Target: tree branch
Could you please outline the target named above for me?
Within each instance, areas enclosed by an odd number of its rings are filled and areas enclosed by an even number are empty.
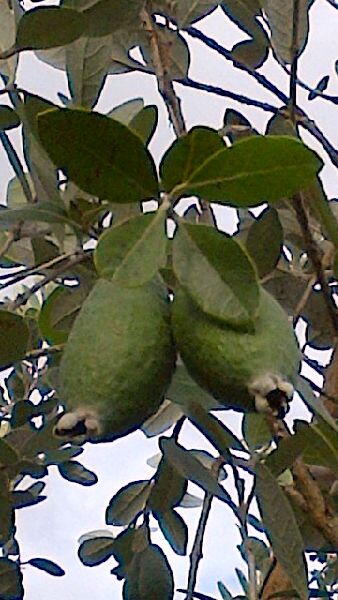
[[[190,556],[190,565],[188,578],[187,593],[185,600],[192,600],[193,597],[197,579],[197,575],[199,564],[203,556],[203,541],[207,523],[211,508],[213,496],[209,493],[205,493],[202,509],[192,550]]]

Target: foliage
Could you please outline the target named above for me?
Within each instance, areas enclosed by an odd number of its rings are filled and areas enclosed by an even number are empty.
[[[337,341],[338,317],[336,304],[338,231],[334,203],[326,198],[319,177],[324,161],[301,140],[303,127],[321,143],[333,165],[338,167],[337,152],[298,103],[298,88],[306,88],[309,100],[322,99],[337,105],[337,98],[328,94],[330,75],[323,75],[314,90],[298,79],[297,60],[308,44],[310,0],[187,1],[157,0],[63,0],[59,6],[38,6],[25,11],[18,0],[0,0],[0,68],[3,102],[0,106],[0,140],[14,173],[0,211],[1,304],[0,317],[0,600],[21,600],[24,596],[22,568],[26,564],[60,578],[66,571],[48,558],[34,557],[23,563],[16,534],[16,513],[22,508],[44,502],[45,479],[52,464],[67,482],[94,487],[98,476],[77,460],[85,443],[110,441],[140,428],[147,437],[158,436],[159,455],[147,461],[155,470],[150,479],[140,479],[115,490],[105,512],[106,525],[123,528],[117,535],[108,529],[82,535],[77,556],[89,568],[114,558],[113,576],[123,582],[122,597],[126,600],[173,600],[175,593],[185,592],[187,599],[215,600],[197,589],[197,572],[203,553],[203,539],[214,497],[232,511],[242,540],[238,549],[248,568],[236,571],[242,599],[333,597],[337,576],[338,519],[337,514]],[[112,86],[117,85],[115,75],[138,73],[155,78],[176,138],[161,157],[153,157],[151,141],[159,129],[158,108],[136,97],[104,114],[94,110],[109,74]],[[190,39],[197,38],[273,94],[280,107],[190,79]],[[176,84],[213,93],[269,113],[271,117],[264,132],[258,133],[245,114],[227,107],[220,130],[201,124],[187,131]],[[59,94],[62,107],[16,86],[18,57],[23,50],[35,50],[40,60],[66,72],[70,97]],[[180,509],[200,507],[201,513],[191,551],[187,590],[177,590],[173,570],[163,549],[152,540],[152,518],[178,557],[188,553],[188,528]],[[193,25],[216,8],[247,34],[230,52]],[[311,346],[334,350],[325,393],[298,373],[301,350],[305,361]],[[288,97],[258,70],[268,59],[270,44],[274,58],[291,79]],[[295,390],[312,412],[308,422],[295,420],[291,431],[282,420]],[[234,236],[217,230],[214,215],[215,204],[237,211],[238,227]],[[188,420],[212,446],[217,457],[199,448],[185,449],[182,425]],[[220,420],[232,407],[244,414],[240,439]],[[298,349],[292,329],[302,317],[308,323],[306,347]],[[24,163],[20,159],[10,136],[21,127]],[[216,597],[231,600],[232,594],[220,580]],[[203,499],[188,493],[189,481],[199,486]],[[309,552],[323,567],[308,572]],[[230,472],[235,486],[230,494],[222,484]],[[182,217],[182,199],[187,207]]]

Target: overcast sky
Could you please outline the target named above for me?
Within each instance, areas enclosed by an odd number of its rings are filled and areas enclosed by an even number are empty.
[[[78,538],[88,531],[105,528],[104,513],[109,500],[120,487],[132,481],[153,476],[153,471],[145,461],[157,451],[157,439],[147,440],[142,433],[137,432],[113,444],[87,445],[80,459],[85,466],[95,471],[99,479],[98,485],[88,488],[65,482],[52,467],[46,482],[47,500],[35,507],[20,510],[17,514],[17,534],[21,548],[23,561],[38,556],[52,559],[66,570],[66,577],[54,578],[29,566],[24,567],[25,600],[37,600],[72,600],[83,598],[102,600],[120,597],[121,583],[108,573],[115,564],[113,560],[93,569],[82,566],[77,556]],[[235,547],[240,540],[230,509],[215,499],[208,525],[204,549],[205,559],[201,562],[197,590],[217,597],[217,580],[221,580],[235,593],[240,593],[240,587],[234,576],[234,566],[245,568]],[[323,75],[331,75],[327,93],[338,94],[338,88],[334,65],[337,55],[337,34],[338,14],[326,0],[317,0],[311,10],[311,26],[308,46],[300,61],[299,76],[311,86],[315,86]],[[128,99],[142,96],[145,102],[158,104],[160,117],[158,130],[151,144],[151,149],[157,161],[174,138],[153,77],[137,74],[109,76],[97,108],[103,112]],[[196,40],[188,40],[192,53],[190,78],[236,91],[262,100],[275,102],[271,95],[262,89],[245,74],[232,68],[230,64]],[[270,115],[252,107],[248,108],[227,99],[177,86],[188,128],[199,123],[220,128],[226,107],[235,108],[245,113],[261,131]],[[58,103],[57,91],[68,95],[65,74],[44,65],[28,52],[21,55],[18,76],[19,86]],[[338,146],[338,121],[334,105],[319,99],[308,103],[306,92],[300,91],[299,95],[302,105],[334,145]],[[236,27],[218,9],[200,24],[201,29],[229,49],[243,37]],[[186,587],[189,558],[176,556],[158,532],[153,535],[153,540],[163,546],[174,569],[176,587]],[[285,73],[270,59],[261,71],[287,93],[288,84]],[[337,173],[327,160],[322,174],[328,197],[338,197]],[[191,426],[185,425],[180,440],[188,447],[211,448]],[[2,147],[0,149],[0,195],[3,203],[8,179],[13,176]],[[200,509],[179,509],[189,525],[189,553]],[[217,211],[221,227],[231,229],[233,220],[226,209],[221,216]],[[307,134],[303,139],[325,157],[320,146]],[[240,418],[232,413],[226,418],[238,431]],[[11,138],[19,149],[19,135],[11,132]],[[191,484],[191,491],[201,496],[201,491]],[[225,483],[228,490],[232,489],[231,476]],[[183,596],[177,593],[177,600]]]

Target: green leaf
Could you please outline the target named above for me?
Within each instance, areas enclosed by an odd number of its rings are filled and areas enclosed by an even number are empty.
[[[14,110],[10,107],[6,105],[0,105],[0,130],[9,130],[18,127],[21,123],[20,119]]]
[[[113,497],[110,501],[106,511],[106,523],[109,525],[123,526],[128,525],[135,519],[137,515],[143,511],[145,507],[151,490],[149,484],[149,480],[143,480],[130,483],[120,489]]]
[[[66,69],[69,89],[74,105],[85,108],[92,109],[96,104],[105,82],[111,60],[112,39],[111,35],[101,37],[91,38],[84,36],[76,40],[65,48],[66,58]]]
[[[232,596],[231,595],[224,584],[223,583],[219,581],[217,585],[222,598],[222,600],[232,600]]]
[[[338,432],[338,426],[337,424],[325,407],[320,397],[316,397],[314,394],[310,384],[303,377],[299,375],[297,378],[295,385],[295,388],[308,407],[314,412],[314,414],[324,420],[334,431]]]
[[[165,458],[162,458],[159,465],[155,476],[154,481],[149,498],[148,505],[152,511],[162,513],[167,511],[179,505],[183,498],[187,490],[187,479],[179,473]]]
[[[142,98],[136,98],[127,101],[113,108],[107,115],[108,116],[120,122],[125,125],[129,125],[135,116],[141,112],[144,107],[144,102]]]
[[[15,15],[12,6],[6,2],[2,1],[0,3],[0,52],[12,47],[15,43],[16,25]],[[18,54],[6,59],[0,59],[0,73],[10,78],[11,82],[15,80],[16,70],[18,62]],[[24,11],[23,10],[20,5],[15,5],[19,14]]]
[[[55,205],[47,202],[45,203],[38,203],[21,208],[13,209],[4,209],[0,210],[0,228],[8,228],[9,225],[17,223],[20,221],[26,221],[39,222],[69,224],[74,229],[79,229],[76,223],[68,218],[64,212],[60,210],[56,210]]]
[[[97,537],[93,539],[84,540],[79,547],[78,554],[81,561],[85,566],[96,566],[104,562],[113,555],[114,539],[111,537],[105,537]]]
[[[316,421],[312,423],[308,428],[303,427],[300,433],[297,425],[297,435],[299,435],[302,431],[304,440],[303,459],[307,464],[310,464],[326,466],[334,471],[334,473],[338,474],[338,439],[336,431],[321,418],[317,417]]]
[[[183,414],[181,407],[167,399],[165,399],[160,406],[157,412],[146,420],[141,426],[140,428],[147,437],[151,437],[162,434],[179,420]]]
[[[55,563],[53,561],[43,558],[33,558],[28,561],[28,565],[29,564],[33,566],[50,574],[51,575],[59,577],[65,575],[65,571]]]
[[[188,539],[188,528],[182,517],[173,509],[170,509],[165,512],[155,512],[154,515],[164,536],[171,546],[175,553],[182,556],[186,555]]]
[[[69,288],[62,286],[57,287],[53,291],[47,298],[42,305],[38,320],[39,328],[44,338],[51,344],[60,344],[66,341],[74,321],[81,307],[84,300],[87,296],[90,290],[90,285],[80,285],[73,288]]]
[[[162,600],[173,600],[174,592],[174,583],[172,571],[165,555],[159,546],[151,544],[145,550],[136,553],[127,569],[127,576],[123,591],[123,600],[157,600],[159,597]]]
[[[133,3],[126,0],[102,0],[95,2],[83,12],[87,22],[86,31],[87,37],[102,37],[115,31],[121,29],[128,29],[137,22],[138,24],[139,15],[142,5],[142,0],[133,0]]]
[[[0,310],[0,369],[3,369],[16,362],[23,359],[27,352],[29,339],[29,330],[23,318],[16,314],[4,310]]]
[[[190,24],[206,15],[214,9],[218,4],[217,0],[194,0],[192,3],[191,0],[180,0],[180,2],[170,2],[170,0],[156,0],[154,4],[157,7],[168,16],[174,18],[180,29],[186,28]]]
[[[243,436],[249,447],[251,451],[253,451],[262,446],[264,446],[270,442],[271,442],[272,434],[267,424],[266,415],[259,413],[245,413],[244,415],[242,427],[243,427]]]
[[[156,129],[158,122],[158,109],[156,105],[148,105],[140,110],[130,121],[128,125],[131,130],[140,137],[145,146],[148,145]]]
[[[272,544],[274,554],[281,565],[288,575],[298,593],[302,599],[307,600],[307,577],[303,552],[303,541],[292,509],[286,496],[278,484],[275,478],[267,467],[260,463],[256,468],[256,485],[257,499],[262,516],[264,524]]]
[[[175,195],[194,195],[201,196],[206,200],[239,207],[249,207],[265,202],[273,202],[298,191],[310,183],[323,164],[320,158],[300,141],[288,136],[256,136],[242,140],[229,148],[224,147],[218,151],[210,152],[203,138],[197,137],[193,156],[199,155],[201,159],[199,164],[187,162],[187,152],[179,151],[171,158],[172,148],[168,150],[162,162],[161,171],[165,190]],[[171,176],[177,167],[179,176]],[[166,165],[169,161],[170,170]],[[193,129],[189,134],[193,135]]]
[[[190,64],[190,59],[189,48],[184,38],[180,35],[179,31],[167,28],[164,28],[154,22],[154,27],[159,44],[168,49],[166,59],[166,70],[171,79],[183,79],[187,77]],[[152,54],[151,45],[148,35],[141,40],[140,47],[143,56],[149,69],[155,71]]]
[[[50,6],[48,7],[34,8],[24,13],[18,24],[16,39],[16,44],[17,51],[25,50],[46,49],[65,45],[80,37],[85,28],[86,22],[82,14],[72,9]]]
[[[38,118],[38,126],[41,142],[55,164],[64,170],[69,178],[83,190],[100,198],[120,203],[136,202],[157,196],[158,188],[155,166],[151,155],[143,145],[139,137],[134,134],[125,126],[115,120],[97,113],[91,113],[81,110],[63,108],[41,114]]]
[[[151,279],[160,268],[165,265],[166,261],[167,238],[165,233],[166,215],[165,211],[160,210],[155,213],[138,216],[120,225],[106,231],[100,238],[94,253],[94,260],[96,268],[100,276],[113,281],[122,286],[132,287],[142,285]]]
[[[239,568],[235,568],[235,571],[237,575],[239,582],[240,583],[242,588],[246,598],[247,596],[248,598],[249,590],[249,584],[247,579],[243,572]]]
[[[192,494],[188,493],[186,493],[183,498],[179,506],[182,508],[196,508],[201,507],[203,503],[202,499]]]
[[[7,558],[0,558],[0,594],[1,600],[22,600],[24,596],[24,590],[22,582],[22,574],[19,565],[15,562]]]
[[[253,135],[257,135],[257,131],[253,129],[253,128],[249,120],[243,115],[239,112],[233,109],[227,108],[224,115],[223,124],[223,128],[219,130],[219,134],[227,136],[232,144],[239,140],[247,137]]]
[[[309,18],[308,13],[313,0],[308,0],[304,2],[292,2],[288,6],[281,0],[261,0],[263,8],[266,14],[271,32],[271,43],[278,60],[284,63],[291,63],[296,55],[301,53],[305,46],[308,38]]]
[[[160,174],[164,188],[168,192],[173,189],[184,181],[190,178],[193,174],[208,157],[216,155],[226,147],[224,142],[216,130],[206,127],[197,126],[193,128],[185,135],[175,140],[164,155],[160,164]]]
[[[91,471],[87,469],[82,465],[76,461],[72,460],[61,463],[58,468],[60,474],[64,478],[71,482],[77,483],[85,486],[89,486],[93,485],[97,483],[97,476]]]
[[[191,378],[186,369],[182,364],[178,364],[171,381],[170,387],[166,393],[166,397],[173,402],[184,407],[188,405],[191,402],[199,402],[206,411],[217,409],[222,407],[213,397],[204,390],[198,386],[198,384]]]
[[[181,223],[174,239],[173,258],[173,266],[175,274],[180,284],[189,294],[202,311],[210,316],[235,326],[249,326],[253,323],[259,302],[259,288],[254,267],[249,257],[239,244],[232,238],[206,225],[198,225],[186,223]]]
[[[211,474],[209,470],[204,467],[191,453],[178,444],[173,439],[165,438],[160,438],[160,447],[165,457],[168,461],[176,470],[180,474],[205,490],[206,492],[214,495],[226,503],[231,504],[231,500],[228,494],[217,482],[216,477]]]
[[[191,402],[186,405],[185,412],[190,420],[219,452],[221,455],[226,454],[230,447],[242,450],[243,452],[244,449],[241,443],[231,431],[220,421],[213,415],[207,412],[201,404],[197,402]]]
[[[270,207],[264,211],[252,225],[249,230],[246,242],[246,249],[256,265],[260,279],[270,273],[276,266],[281,253],[283,242],[283,229],[278,216],[278,212],[273,208]]]

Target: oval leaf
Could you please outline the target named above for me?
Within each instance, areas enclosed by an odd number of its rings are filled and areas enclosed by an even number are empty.
[[[182,517],[172,509],[165,512],[156,512],[154,515],[164,536],[171,546],[175,553],[182,556],[186,555],[186,552],[188,540],[188,528]]]
[[[195,155],[199,154],[200,158],[199,164],[194,164],[191,169],[185,156],[170,160],[171,166],[170,172],[177,168],[180,176],[174,179],[174,188],[172,178],[166,174],[165,162],[169,162],[171,147],[164,158],[165,161],[162,166],[163,176],[163,181],[166,191],[171,192],[176,195],[193,195],[200,196],[207,200],[237,207],[250,207],[265,202],[274,202],[284,196],[288,196],[298,191],[311,183],[323,164],[321,159],[300,141],[288,136],[256,136],[239,141],[230,148],[224,147],[216,152],[208,153],[208,147],[203,144],[195,149]]]
[[[46,49],[65,45],[80,37],[85,28],[86,21],[82,14],[77,11],[72,9],[51,6],[47,7],[35,8],[24,13],[19,22],[16,37],[16,47],[18,51],[23,50]]]
[[[182,223],[174,239],[173,264],[174,272],[182,287],[186,290],[203,312],[211,316],[233,325],[244,326],[250,325],[254,319],[259,301],[259,288],[254,267],[247,254],[235,240],[208,226]]]
[[[156,171],[152,157],[142,143],[139,137],[131,132],[129,128],[115,120],[100,114],[81,110],[61,108],[43,113],[38,116],[38,126],[40,141],[54,163],[65,171],[68,177],[83,190],[100,198],[119,203],[125,203],[136,202],[157,196],[158,190]]]
[[[65,571],[55,563],[52,561],[47,559],[41,558],[33,558],[28,561],[28,565],[29,564],[33,566],[50,574],[51,575],[59,577],[65,575]]]
[[[144,422],[140,428],[147,437],[152,437],[163,433],[173,425],[182,417],[183,413],[182,409],[177,404],[166,399],[162,403],[157,412]]]
[[[100,564],[106,561],[113,553],[114,540],[110,537],[97,537],[93,539],[85,540],[80,546],[78,552],[79,557],[82,563],[86,566],[95,566]]]
[[[145,508],[151,488],[150,488],[148,480],[143,480],[141,481],[133,482],[121,488],[113,498],[111,499],[106,511],[106,523],[109,525],[124,526],[129,524]]]
[[[166,212],[160,209],[157,213],[138,216],[124,223],[105,232],[100,238],[94,254],[94,260],[96,268],[100,276],[113,281],[123,286],[131,287],[142,285],[151,279],[154,275],[166,262],[166,255],[167,239],[165,233]]]
[[[136,553],[127,570],[127,576],[123,591],[123,596],[124,600],[149,600],[152,598],[161,598],[161,600],[173,600],[174,592],[174,584],[172,571],[165,555],[160,547],[156,545],[149,545],[145,550]]]
[[[29,331],[24,320],[21,316],[9,312],[4,310],[0,310],[0,370],[19,360],[23,359],[27,351],[27,347],[29,339]]]
[[[69,481],[80,484],[86,486],[90,486],[96,484],[98,480],[96,475],[91,471],[87,469],[82,465],[76,461],[70,460],[58,465],[58,469],[60,473],[63,477]]]

